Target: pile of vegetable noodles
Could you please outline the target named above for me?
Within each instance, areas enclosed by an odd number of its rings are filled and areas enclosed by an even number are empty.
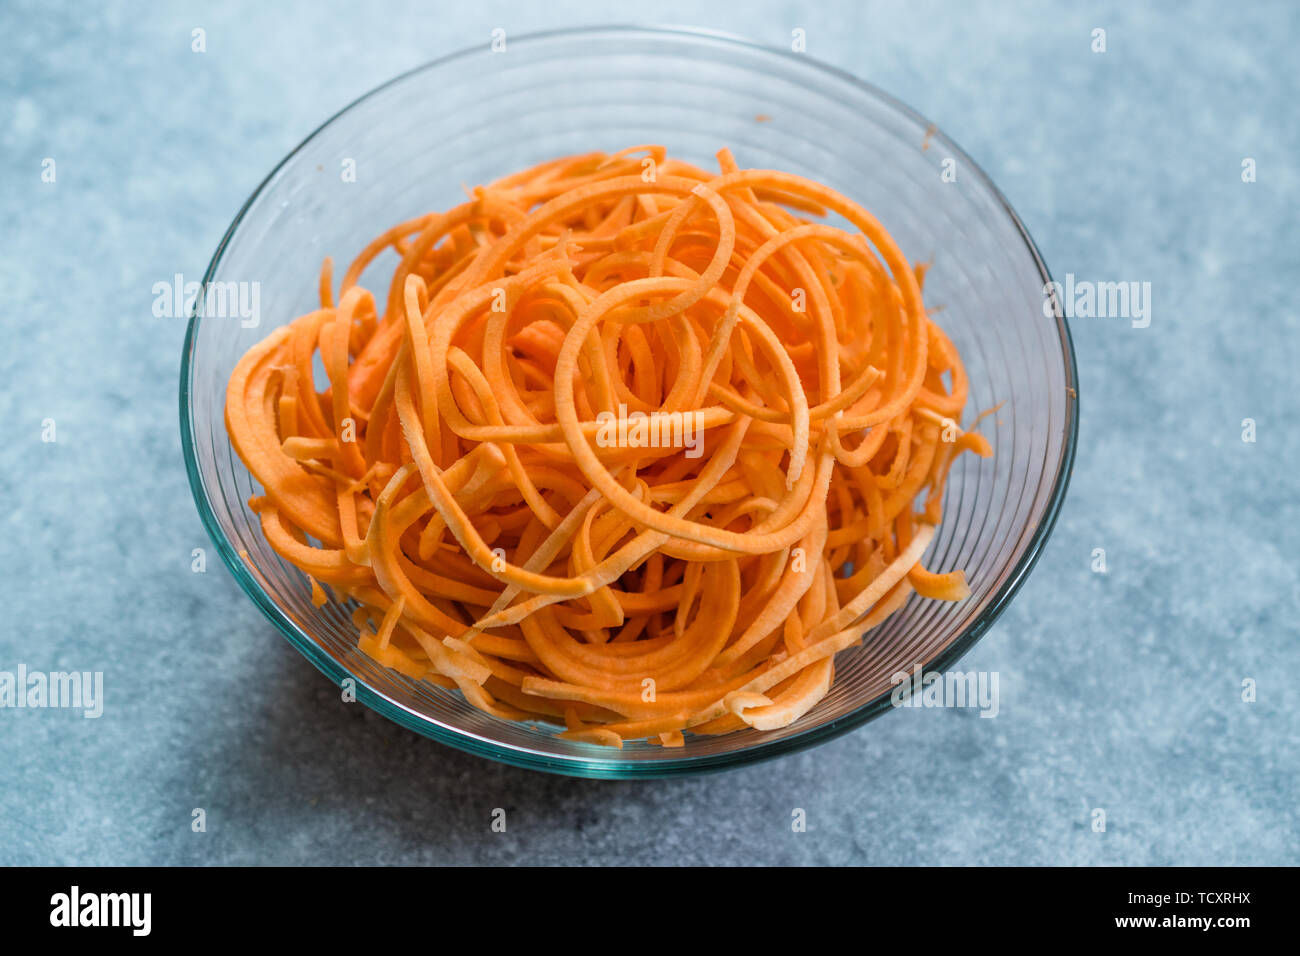
[[[834,657],[903,605],[911,593],[952,602],[970,594],[961,569],[936,574],[920,563],[940,518],[945,476],[958,453],[992,454],[985,438],[956,424],[967,401],[967,379],[955,347],[921,304],[924,267],[910,265],[882,225],[854,202],[815,181],[782,172],[740,168],[724,149],[715,174],[643,146],[555,159],[471,191],[467,203],[397,224],[365,247],[335,289],[328,258],[319,279],[321,307],[278,329],[242,357],[228,384],[225,419],[232,444],[265,493],[249,501],[273,550],[310,577],[315,602],[352,599],[360,649],[388,668],[459,691],[474,705],[503,719],[563,722],[562,737],[618,747],[631,738],[682,747],[685,735],[782,728],[808,712],[833,685]],[[386,249],[399,259],[382,306],[357,282]],[[856,232],[816,222],[833,211]]]

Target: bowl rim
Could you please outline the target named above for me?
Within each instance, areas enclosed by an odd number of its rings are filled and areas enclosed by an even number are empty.
[[[197,460],[192,417],[191,384],[199,315],[191,309],[183,346],[179,387],[180,427],[183,453],[191,491],[205,529],[235,580],[284,637],[336,685],[350,677],[355,683],[357,700],[394,722],[456,749],[517,767],[577,777],[615,779],[649,779],[719,771],[767,760],[822,744],[864,724],[892,708],[889,690],[837,719],[778,740],[759,742],[732,752],[625,762],[616,755],[569,756],[541,753],[436,723],[366,683],[320,646],[280,608],[246,566],[217,520]],[[714,42],[768,55],[799,60],[801,65],[830,74],[933,132],[931,141],[942,143],[995,199],[1015,227],[1037,267],[1046,289],[1052,278],[1041,253],[1018,214],[994,182],[962,148],[919,112],[871,83],[823,61],[717,30],[669,25],[605,24],[537,31],[510,38],[510,44],[525,45],[598,34]],[[1059,308],[1054,315],[1061,349],[1066,392],[1064,435],[1049,502],[1023,554],[981,614],[923,666],[925,671],[947,671],[979,640],[1010,603],[1036,563],[1060,513],[1072,473],[1078,436],[1078,372],[1070,328]],[[332,114],[278,162],[244,202],[221,239],[204,274],[203,285],[210,283],[247,213],[279,173],[320,133],[366,100],[415,75],[482,52],[478,44],[432,60],[401,73],[366,92]]]

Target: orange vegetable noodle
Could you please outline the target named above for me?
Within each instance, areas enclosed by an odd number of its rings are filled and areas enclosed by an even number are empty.
[[[835,656],[900,608],[914,591],[927,600],[959,601],[970,594],[962,570],[933,571],[920,563],[941,519],[945,479],[958,453],[992,454],[987,439],[957,425],[967,401],[967,379],[955,347],[922,306],[923,267],[910,264],[885,229],[855,202],[815,181],[775,170],[741,169],[724,149],[715,173],[667,156],[661,146],[561,157],[473,190],[464,204],[399,223],[369,243],[338,280],[328,258],[320,272],[320,307],[279,328],[243,356],[227,384],[226,425],[233,447],[264,491],[250,501],[271,549],[310,578],[314,602],[349,601],[361,652],[407,676],[434,682],[499,718],[553,723],[562,738],[616,747],[631,739],[680,748],[688,735],[783,728],[809,712],[833,685]],[[398,260],[386,290],[371,292],[358,282],[385,251]],[[833,212],[847,229],[821,221]]]

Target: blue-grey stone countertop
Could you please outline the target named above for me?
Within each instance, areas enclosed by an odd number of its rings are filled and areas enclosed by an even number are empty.
[[[446,748],[339,699],[337,689],[281,638],[215,558],[190,496],[177,431],[177,381],[184,322],[152,316],[152,285],[177,273],[198,277],[239,205],[286,152],[344,103],[404,69],[487,39],[496,26],[515,33],[588,22],[595,8],[577,2],[483,3],[235,3],[195,5],[7,3],[0,9],[0,566],[8,601],[0,631],[0,671],[103,671],[104,713],[94,720],[64,710],[0,709],[0,863],[152,864],[533,863],[1283,864],[1300,862],[1297,535],[1300,128],[1296,122],[1300,8],[1293,4],[783,3],[604,3],[601,19],[709,26],[782,47],[803,28],[808,53],[880,85],[929,117],[985,167],[1023,218],[1056,276],[1151,283],[1151,322],[1075,321],[1082,417],[1074,479],[1055,533],[1020,595],[962,665],[1001,674],[1001,714],[991,721],[954,709],[892,713],[818,749],[721,775],[647,783],[582,781],[511,769]],[[192,573],[192,549],[208,548],[207,573]],[[508,809],[507,833],[490,831],[495,807]],[[807,832],[792,829],[792,807],[807,811]],[[205,30],[206,53],[192,52],[193,29]],[[1106,574],[1093,571],[1096,548],[1105,549]]]

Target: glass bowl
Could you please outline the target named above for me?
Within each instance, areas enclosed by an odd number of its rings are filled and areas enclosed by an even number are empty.
[[[181,427],[188,474],[199,512],[222,557],[241,586],[295,647],[335,682],[354,678],[359,700],[402,725],[462,750],[523,767],[590,777],[655,777],[733,767],[823,742],[887,711],[897,671],[945,671],[984,633],[1026,578],[1050,531],[1067,487],[1077,432],[1076,368],[1067,325],[1045,308],[1046,267],[1016,214],[991,182],[955,144],[909,108],[859,80],[801,54],[777,51],[716,34],[665,29],[607,27],[508,37],[502,53],[485,44],[418,68],[369,93],[329,120],[281,162],[245,203],[215,252],[204,283],[246,283],[259,294],[260,319],[191,315],[179,379]],[[631,741],[620,750],[555,738],[550,725],[513,723],[484,714],[453,693],[382,668],[358,651],[346,606],[312,607],[307,579],[270,550],[245,502],[258,490],[231,447],[222,421],[225,384],[240,355],[275,328],[317,305],[318,269],[325,254],[346,265],[364,243],[392,224],[461,201],[463,185],[479,184],[553,156],[645,143],[664,144],[670,153],[708,168],[718,148],[729,145],[741,166],[773,168],[814,177],[858,201],[878,217],[912,261],[931,261],[925,299],[964,357],[971,381],[967,415],[1003,403],[987,433],[995,457],[960,456],[948,483],[943,521],[927,555],[931,570],[966,569],[973,596],[959,604],[913,598],[857,647],[837,655],[834,688],[815,709],[784,730],[689,738],[676,750]],[[361,283],[383,291],[395,261],[381,256]]]

